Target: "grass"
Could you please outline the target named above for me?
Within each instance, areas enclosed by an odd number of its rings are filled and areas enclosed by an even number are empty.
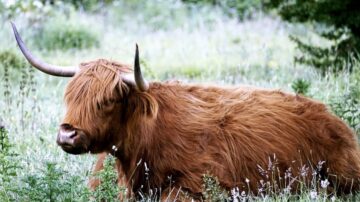
[[[298,25],[294,26],[283,23],[276,17],[258,13],[252,18],[239,23],[236,19],[228,18],[218,9],[204,6],[190,9],[178,1],[161,4],[148,0],[142,11],[140,4],[128,5],[120,5],[108,8],[108,12],[86,13],[73,10],[66,18],[57,18],[63,11],[53,11],[53,14],[46,17],[48,22],[57,19],[62,26],[68,22],[73,25],[81,24],[83,29],[88,29],[99,38],[99,44],[91,48],[47,51],[38,46],[36,41],[41,39],[36,37],[43,21],[34,26],[21,15],[14,19],[28,46],[46,61],[62,65],[69,65],[100,58],[105,58],[132,64],[136,42],[140,47],[140,52],[146,78],[153,80],[179,79],[185,82],[202,83],[210,83],[218,85],[253,85],[259,87],[281,89],[292,93],[295,81],[295,89],[305,90],[298,81],[306,81],[312,84],[306,88],[307,95],[329,104],[336,98],[349,93],[352,87],[360,82],[360,64],[354,63],[355,73],[342,72],[336,75],[329,73],[323,76],[311,67],[294,64],[293,58],[296,53],[295,44],[288,38],[289,34],[300,34],[313,40],[311,29]],[[6,195],[0,195],[2,201],[14,199],[18,201],[41,200],[41,198],[28,198],[30,194],[44,197],[51,201],[65,201],[71,196],[73,200],[84,200],[83,196],[76,195],[76,191],[87,194],[86,187],[95,158],[90,155],[75,156],[66,154],[55,143],[58,126],[64,114],[63,94],[68,79],[51,77],[24,65],[19,66],[19,53],[8,21],[3,20],[0,24],[0,55],[8,54],[14,64],[0,63],[0,123],[4,123],[9,139],[17,156],[19,169],[8,186],[24,192],[2,192]],[[274,195],[269,197],[253,199],[257,201],[285,201],[289,199],[288,195]],[[312,202],[311,190],[305,190],[296,199]],[[54,189],[42,188],[43,184],[53,185]],[[216,182],[206,177],[211,186],[215,186]],[[51,190],[59,194],[54,199]],[[35,195],[38,192],[46,195]],[[325,200],[321,197],[315,200]],[[60,185],[65,188],[59,190]],[[221,197],[210,195],[208,197]],[[148,18],[151,23],[147,23]]]

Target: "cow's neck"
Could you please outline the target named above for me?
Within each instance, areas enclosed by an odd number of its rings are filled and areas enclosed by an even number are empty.
[[[149,137],[152,135],[152,124],[146,124],[148,125],[140,124],[135,124],[131,129],[127,131],[125,139],[115,154],[116,158],[121,162],[121,166],[128,182],[134,190],[139,190],[142,182],[146,181],[147,176],[152,172],[151,167],[152,164],[151,159],[148,158],[148,153],[147,146],[154,144],[151,142],[153,138]]]

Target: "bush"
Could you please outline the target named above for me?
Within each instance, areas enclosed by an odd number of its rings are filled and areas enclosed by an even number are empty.
[[[10,200],[15,198],[15,193],[18,189],[12,184],[14,179],[17,175],[18,170],[20,169],[19,162],[17,156],[18,156],[13,150],[13,146],[9,141],[8,134],[4,127],[5,126],[0,125],[0,201],[4,201],[4,199]]]
[[[44,28],[40,31],[36,37],[35,43],[40,47],[49,50],[54,50],[58,49],[62,50],[77,49],[85,49],[95,47],[99,45],[98,36],[83,25],[77,25],[66,23],[65,19],[57,22],[52,21],[46,24]]]
[[[115,159],[113,156],[109,155],[105,158],[104,164],[104,168],[96,174],[96,177],[100,180],[100,184],[92,194],[96,201],[118,201],[118,198],[121,192],[125,195],[126,188],[122,188],[120,191],[120,188],[117,183],[117,179],[118,177],[117,173],[114,169],[115,163]]]
[[[341,96],[333,98],[330,103],[330,106],[333,111],[336,115],[340,117],[348,123],[350,127],[352,127],[359,136],[360,134],[360,89],[356,85],[352,87],[351,87],[349,92]]]
[[[229,201],[228,195],[227,195],[226,191],[221,188],[219,183],[216,177],[212,177],[211,175],[205,174],[203,177],[203,193],[202,193],[205,199],[205,201]]]
[[[360,50],[360,15],[358,3],[356,0],[348,0],[342,1],[334,0],[312,1],[308,0],[304,1],[274,0],[268,0],[265,6],[272,8],[277,8],[280,15],[285,21],[303,23],[307,22],[318,23],[315,25],[325,25],[325,28],[320,26],[316,31],[317,31],[319,35],[332,42],[331,47],[321,47],[305,43],[299,38],[292,36],[292,40],[295,41],[303,55],[297,56],[294,60],[300,63],[311,65],[321,70],[323,74],[329,69],[334,72],[338,72],[346,67],[343,63],[353,62],[348,60],[354,56],[358,58],[357,52]]]
[[[24,61],[23,57],[21,57],[14,52],[15,51],[9,50],[4,50],[0,52],[0,65],[4,67],[8,67],[14,69],[20,69],[26,65],[25,61]]]
[[[27,176],[23,179],[23,183],[25,184],[20,191],[20,196],[25,197],[26,201],[84,201],[88,201],[90,192],[86,186],[81,184],[84,184],[79,176],[73,176],[66,172],[58,168],[55,163],[50,162],[46,162],[45,169],[40,172],[36,174],[31,174]]]
[[[302,79],[298,79],[294,81],[291,86],[295,93],[300,94],[307,95],[311,83],[309,81]]]

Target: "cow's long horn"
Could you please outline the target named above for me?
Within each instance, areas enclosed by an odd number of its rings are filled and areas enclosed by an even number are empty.
[[[36,57],[28,50],[20,36],[14,23],[11,22],[11,23],[16,40],[19,47],[25,57],[31,65],[43,72],[54,76],[69,77],[73,76],[78,70],[80,68],[72,66],[67,67],[54,65],[45,63],[40,59]]]
[[[139,57],[139,53],[138,46],[136,43],[136,49],[134,65],[134,73],[135,81],[136,85],[140,91],[147,91],[147,90],[149,87],[147,82],[143,77],[141,71]]]

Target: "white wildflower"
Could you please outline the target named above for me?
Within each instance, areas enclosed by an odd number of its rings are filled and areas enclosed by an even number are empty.
[[[118,149],[114,144],[112,147],[112,150],[116,152]]]
[[[321,170],[322,167],[325,162],[326,161],[319,161],[317,165],[317,169],[320,170]]]
[[[301,168],[300,172],[302,177],[308,176],[307,175],[307,174],[309,170],[309,168],[304,165],[301,167]]]
[[[291,188],[290,186],[287,186],[283,191],[284,194],[290,194]]]
[[[317,198],[317,192],[315,190],[311,190],[310,193],[310,197],[313,201],[314,200]]]
[[[236,202],[239,201],[238,199],[240,196],[238,187],[234,188],[231,190],[231,193],[232,201]]]
[[[285,173],[285,177],[284,175],[285,179],[287,179],[292,177],[291,167],[287,169]]]
[[[247,184],[251,181],[247,178],[246,177],[245,181]]]
[[[321,183],[321,187],[324,189],[326,189],[330,183],[329,182],[326,178],[325,180],[322,180]]]
[[[336,200],[336,197],[334,196],[333,195],[330,199],[332,202]]]

